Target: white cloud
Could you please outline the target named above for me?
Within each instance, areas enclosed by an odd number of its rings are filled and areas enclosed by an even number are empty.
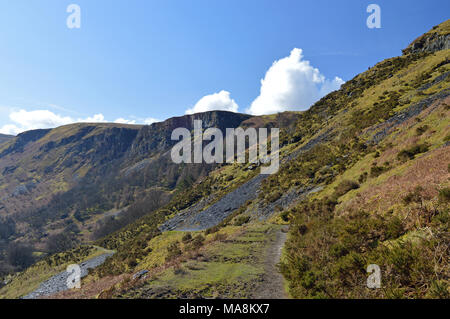
[[[147,125],[150,125],[157,122],[161,122],[160,120],[153,118],[149,117],[151,118],[148,118],[144,119],[143,123]]]
[[[260,94],[246,111],[251,114],[258,115],[275,113],[290,110],[306,110],[315,102],[328,93],[339,88],[345,82],[337,76],[332,80],[327,79],[322,75],[318,69],[311,66],[309,61],[303,60],[302,49],[294,48],[288,57],[275,61],[266,73],[265,78],[261,80],[261,85]]]
[[[54,113],[48,110],[43,110],[27,111],[23,109],[17,111],[10,111],[9,114],[10,123],[3,125],[0,129],[0,133],[7,134],[16,135],[22,132],[35,129],[55,128],[56,127],[73,123],[102,123],[107,122],[103,114],[97,114],[84,118],[74,118],[67,116],[62,116]],[[119,118],[113,122],[115,123],[134,124],[140,123],[145,124],[149,124],[160,121],[153,118],[149,118],[137,120],[130,120],[123,118]]]
[[[127,124],[141,124],[150,125],[157,122],[160,122],[160,120],[154,118],[148,117],[150,118],[141,119],[143,118],[131,119],[119,118],[114,121],[114,123]]]
[[[0,133],[6,134],[10,134],[15,135],[24,131],[29,130],[41,128],[48,128],[55,127],[71,123],[74,121],[69,117],[66,117],[58,115],[50,111],[46,110],[27,111],[22,109],[22,110],[10,112],[9,117],[12,123],[7,124],[0,128]]]
[[[64,125],[73,121],[70,117],[64,117],[53,113],[53,112],[46,110],[27,111],[22,109],[22,110],[10,113],[10,119],[14,122],[19,124],[23,127],[40,127],[44,128]]]
[[[107,122],[103,114],[95,114],[94,116],[83,119],[79,119],[73,122],[93,123],[102,123]]]
[[[127,124],[136,124],[136,120],[130,120],[122,118],[119,118],[115,120],[114,123]]]
[[[15,135],[16,135],[22,132],[22,131],[20,128],[13,124],[9,124],[2,126],[0,129],[0,134]]]
[[[230,96],[230,92],[222,90],[218,93],[216,93],[202,97],[195,105],[193,108],[187,110],[185,114],[192,114],[202,112],[217,110],[222,110],[234,112],[237,112],[238,106],[234,100]]]

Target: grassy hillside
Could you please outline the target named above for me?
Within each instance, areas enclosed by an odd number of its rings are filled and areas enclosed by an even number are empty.
[[[302,158],[302,162],[274,177],[271,186],[289,188],[294,172],[311,183],[326,181],[324,189],[284,213],[291,223],[290,236],[285,248],[287,257],[280,267],[289,282],[290,295],[300,298],[449,298],[449,260],[450,144],[449,49],[435,52],[410,53],[401,57],[384,61],[345,85],[372,77],[376,82],[361,92],[361,96],[343,106],[346,110],[332,119],[348,125],[333,127],[335,136],[330,142],[320,146],[329,154],[326,162],[317,162],[317,155]],[[365,284],[368,275],[366,269],[369,264],[379,264],[382,274],[382,289],[368,289]],[[448,21],[434,30],[449,34]],[[291,177],[286,186],[286,173]]]
[[[264,207],[280,201],[284,194],[296,190],[319,186],[323,188],[296,205],[299,196],[291,201],[291,208],[273,206],[281,221],[288,220],[291,226],[281,269],[288,282],[291,297],[354,297],[358,298],[379,297],[448,297],[448,246],[449,139],[449,50],[440,50],[435,52],[417,52],[386,60],[359,75],[320,101],[308,111],[298,115],[297,129],[283,143],[282,155],[286,163],[277,174],[269,177],[263,183],[257,199],[237,212],[251,217]],[[383,272],[383,290],[370,290],[364,285],[367,278],[366,267],[371,263],[379,265]],[[448,21],[437,30],[447,28]],[[162,285],[157,279],[154,285]]]
[[[10,135],[0,134],[0,144],[4,143],[8,141],[14,137],[15,136]]]

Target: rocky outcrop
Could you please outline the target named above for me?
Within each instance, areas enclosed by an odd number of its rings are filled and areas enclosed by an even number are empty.
[[[419,53],[428,52],[432,53],[437,51],[450,49],[450,34],[429,33],[424,35],[420,37],[416,40],[407,48],[403,50],[403,54],[414,54]]]
[[[433,105],[438,101],[447,98],[450,94],[450,90],[444,90],[434,94],[410,106],[405,110],[395,115],[384,122],[379,124],[368,130],[369,135],[372,132],[377,131],[370,140],[373,143],[377,144],[387,136],[394,129],[409,119],[417,116],[425,109]]]
[[[273,215],[274,212],[282,210],[286,210],[290,208],[294,205],[305,199],[310,194],[318,192],[323,189],[323,186],[309,186],[307,187],[295,187],[291,189],[286,192],[277,200],[271,203],[266,204],[263,202],[259,202],[257,206],[253,210],[254,215],[260,219],[264,220]]]
[[[218,224],[228,216],[248,201],[256,198],[258,190],[263,179],[264,179],[268,176],[260,174],[229,193],[215,203],[203,210],[192,211],[191,214],[181,213],[176,216],[165,223],[160,228],[161,231],[177,230],[180,231],[191,231],[204,230]]]
[[[191,231],[204,230],[218,224],[248,201],[255,199],[260,191],[260,187],[262,182],[268,175],[259,174],[229,193],[213,204],[204,209],[208,204],[207,200],[201,201],[180,213],[160,226],[160,231],[168,231],[172,230],[185,231]],[[254,217],[265,219],[273,214],[277,206],[287,208],[302,199],[309,194],[320,190],[322,187],[311,187],[307,188],[292,189],[284,194],[281,198],[274,202],[266,205],[259,204]],[[281,163],[284,164],[297,158],[300,154],[309,150],[315,146],[328,140],[333,135],[332,131],[328,130],[312,139],[306,144],[282,159]]]
[[[150,154],[158,153],[168,149],[177,143],[177,141],[171,141],[171,135],[174,129],[179,128],[185,128],[191,131],[194,127],[194,120],[201,120],[203,125],[203,129],[214,127],[218,128],[224,132],[226,128],[236,128],[244,121],[252,117],[249,115],[224,111],[213,111],[211,112],[207,112],[171,118],[163,122],[155,123],[149,126],[144,126],[139,132],[133,144],[129,153],[129,158],[137,159],[141,159],[148,156]]]
[[[0,152],[0,157],[2,157],[12,153],[20,153],[24,151],[24,147],[28,144],[32,142],[34,142],[40,139],[45,136],[49,131],[50,133],[50,129],[39,129],[37,130],[33,130],[22,133],[18,135],[15,139],[13,144],[1,153]]]

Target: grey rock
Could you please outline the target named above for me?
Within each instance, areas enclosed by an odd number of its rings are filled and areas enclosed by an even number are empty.
[[[40,284],[40,285],[36,290],[25,296],[21,299],[35,299],[43,296],[47,296],[55,294],[69,289],[67,286],[67,280],[70,274],[66,271],[63,271],[44,282]],[[81,272],[81,278],[87,276],[89,269],[93,269],[99,266],[104,263],[107,258],[113,255],[113,253],[106,253],[99,256],[90,259],[80,264]]]
[[[133,279],[136,280],[134,279],[139,279],[141,278],[148,273],[148,270],[142,270],[138,272],[133,275]]]
[[[446,89],[422,100],[410,106],[405,110],[395,115],[384,122],[380,124],[375,126],[367,132],[376,132],[371,139],[371,142],[377,144],[387,136],[394,129],[409,119],[417,116],[424,110],[433,105],[436,101],[444,99],[450,95],[450,89]],[[377,132],[375,131],[380,130]]]
[[[435,33],[430,33],[432,34],[427,34],[421,37],[412,43],[407,49],[403,50],[404,54],[412,53],[433,52],[450,49],[450,34],[442,35]]]

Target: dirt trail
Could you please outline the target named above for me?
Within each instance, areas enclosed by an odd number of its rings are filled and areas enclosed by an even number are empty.
[[[277,267],[281,257],[282,249],[287,238],[287,225],[281,229],[277,231],[276,239],[273,241],[268,249],[265,262],[265,273],[260,284],[257,288],[253,298],[258,299],[287,299],[289,298],[284,288],[284,279]]]

